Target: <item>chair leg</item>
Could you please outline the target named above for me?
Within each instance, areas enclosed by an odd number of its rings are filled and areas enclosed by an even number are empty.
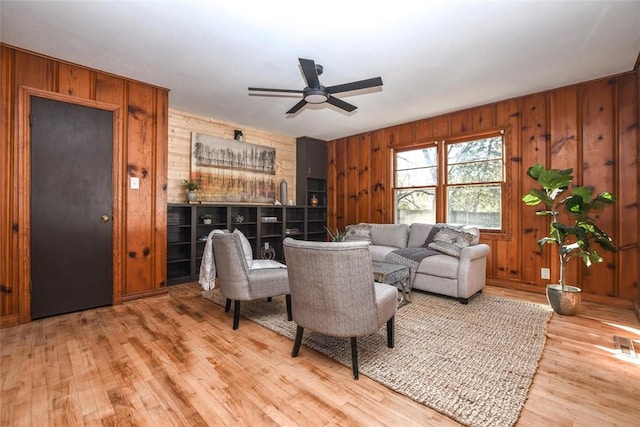
[[[272,297],[267,297],[267,302],[272,302]]]
[[[357,380],[359,379],[358,360],[357,339],[356,337],[351,337],[351,343],[352,363],[352,367],[353,371],[354,379]]]
[[[390,348],[394,348],[395,339],[395,335],[394,328],[395,322],[394,320],[395,316],[392,316],[387,322],[386,328],[387,330],[387,335],[388,347]]]
[[[291,300],[291,296],[292,295],[288,294],[285,296],[286,300],[287,319],[288,321],[292,321],[292,317]]]
[[[225,308],[225,312],[229,312],[231,304],[231,301],[228,297],[226,300]]]
[[[240,310],[240,301],[235,299],[234,304],[234,313],[233,326],[233,330],[239,329],[238,328],[239,324]]]
[[[293,358],[297,357],[298,355],[302,339],[303,333],[304,328],[298,325],[296,330],[296,334],[292,351],[291,356]]]
[[[464,305],[468,304],[468,300],[470,299],[467,298],[458,298],[459,302]]]

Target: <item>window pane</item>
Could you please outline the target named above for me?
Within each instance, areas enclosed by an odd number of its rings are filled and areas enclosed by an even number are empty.
[[[401,223],[410,224],[414,222],[432,223],[436,223],[435,200],[435,189],[431,188],[421,188],[423,189],[400,190],[395,190],[396,223]]]
[[[447,192],[448,196],[447,222],[451,223],[471,225],[487,229],[501,229],[501,185],[478,185],[480,186],[449,187]]]
[[[437,147],[430,147],[421,149],[415,150],[397,152],[396,157],[396,169],[398,170],[419,168],[433,166],[437,165]]]
[[[489,161],[466,163],[455,165],[450,165],[448,168],[448,183],[451,184],[489,182],[502,181],[502,164],[501,160],[492,160]]]
[[[430,167],[428,168],[400,170],[397,173],[396,187],[407,187],[428,186],[437,184],[437,167]]]
[[[492,159],[500,159],[502,156],[502,136],[497,136],[493,137],[466,142],[448,144],[448,164],[452,164],[459,163],[477,161]]]

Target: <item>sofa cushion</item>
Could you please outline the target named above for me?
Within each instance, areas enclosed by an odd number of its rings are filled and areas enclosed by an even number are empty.
[[[433,242],[428,244],[429,248],[455,257],[459,257],[463,248],[468,246],[474,240],[475,235],[461,229],[447,226],[443,226],[437,233],[434,238]]]
[[[418,273],[434,276],[452,279],[457,279],[458,277],[459,263],[460,265],[459,259],[448,255],[436,255],[424,258],[420,263],[416,271]]]
[[[398,248],[406,248],[409,236],[409,226],[406,224],[371,224],[371,240],[374,245],[388,246]]]
[[[343,241],[368,241],[370,244],[372,240],[372,224],[360,223],[353,225],[349,225],[346,227],[345,236]]]
[[[378,245],[370,245],[369,250],[373,261],[384,261],[386,255],[393,251],[398,249],[397,247]]]
[[[408,247],[420,247],[424,244],[426,239],[433,228],[435,224],[417,223],[411,223],[410,230],[408,242]]]

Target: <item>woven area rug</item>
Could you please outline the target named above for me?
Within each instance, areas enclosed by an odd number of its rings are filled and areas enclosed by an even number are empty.
[[[412,302],[399,309],[396,315],[396,335],[395,348],[389,349],[386,345],[386,330],[384,326],[374,335],[358,338],[359,362],[360,373],[463,424],[474,426],[511,426],[515,424],[523,407],[545,343],[545,330],[552,313],[550,308],[544,305],[480,294],[470,299],[468,305],[460,304],[457,300],[413,291]],[[241,315],[273,331],[294,340],[296,324],[286,320],[284,297],[276,297],[270,303],[265,300],[242,302]],[[328,337],[305,330],[302,344],[320,352],[346,366],[351,367],[350,341],[346,339]],[[218,289],[201,293],[204,297],[221,306],[225,301]],[[299,354],[304,358],[304,346]]]

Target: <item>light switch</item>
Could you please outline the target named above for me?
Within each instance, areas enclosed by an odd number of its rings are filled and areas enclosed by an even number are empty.
[[[550,269],[548,268],[541,268],[541,279],[550,279]]]
[[[130,180],[130,188],[133,189],[138,189],[140,188],[140,184],[139,179],[138,177],[131,177]]]

